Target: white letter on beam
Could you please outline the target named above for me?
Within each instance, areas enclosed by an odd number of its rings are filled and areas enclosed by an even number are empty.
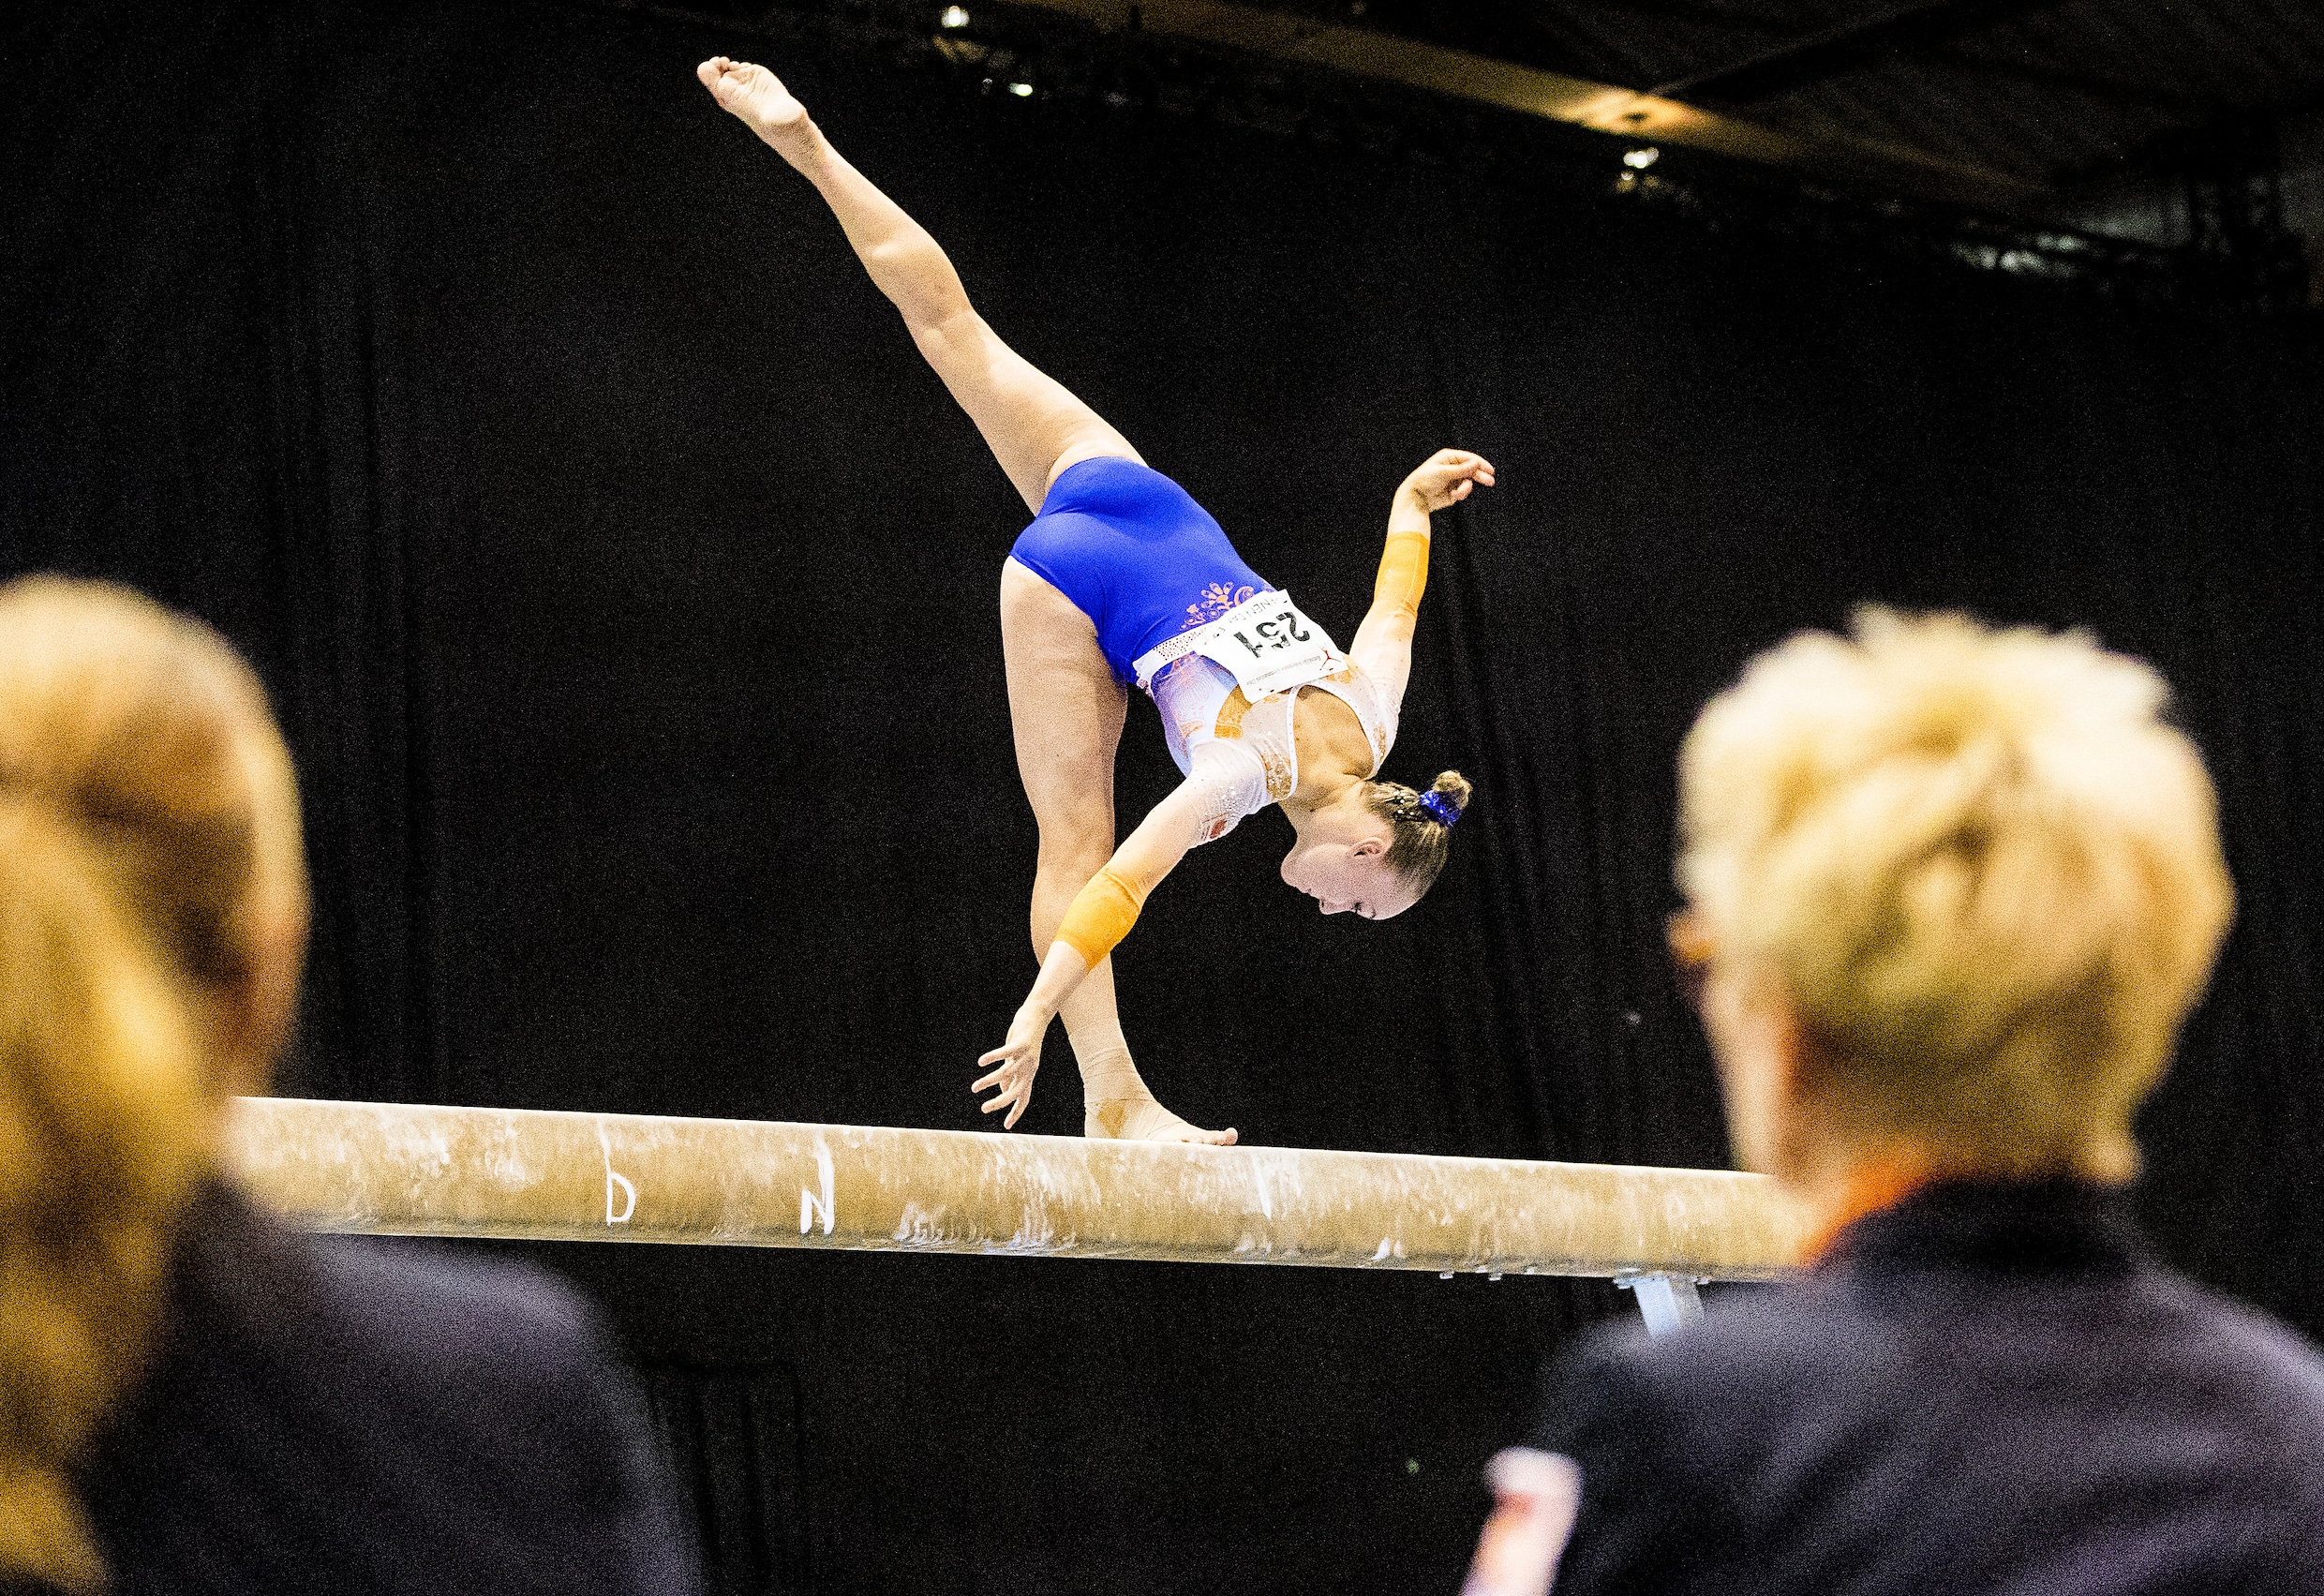
[[[631,1181],[614,1170],[611,1161],[609,1139],[601,1121],[596,1128],[604,1158],[606,1212],[605,1223],[608,1227],[630,1222],[637,1201],[636,1188]],[[615,1192],[618,1186],[627,1201],[618,1215],[615,1210]]]
[[[820,1215],[823,1234],[830,1235],[835,1228],[834,1184],[833,1163],[826,1142],[819,1135],[815,1143],[817,1168],[821,1189],[820,1198],[812,1189],[802,1186],[801,1191],[799,1231],[802,1235],[808,1234],[814,1219]]]

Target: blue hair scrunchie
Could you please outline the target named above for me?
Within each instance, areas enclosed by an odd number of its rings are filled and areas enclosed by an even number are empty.
[[[1455,825],[1461,816],[1462,809],[1441,793],[1433,789],[1419,795],[1419,804],[1437,821],[1449,828]]]

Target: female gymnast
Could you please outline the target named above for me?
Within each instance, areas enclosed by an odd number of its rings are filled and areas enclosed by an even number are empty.
[[[1035,515],[1003,565],[999,603],[1017,762],[1040,835],[1030,922],[1041,973],[976,1089],[1012,1128],[1026,1109],[1049,1022],[1062,1014],[1085,1083],[1085,1135],[1232,1144],[1236,1132],[1200,1130],[1159,1105],[1137,1073],[1117,1018],[1110,956],[1154,887],[1188,851],[1273,802],[1296,832],[1280,874],[1330,913],[1387,919],[1415,903],[1439,873],[1470,783],[1447,771],[1425,793],[1372,779],[1393,741],[1426,569],[1430,515],[1495,482],[1491,464],[1472,453],[1444,450],[1413,471],[1395,493],[1373,605],[1346,652],[1240,559],[1214,520],[1083,403],[1006,346],[971,306],[950,261],[921,228],[838,154],[782,83],[763,67],[714,57],[697,69],[714,97],[816,186],[868,271]],[[1169,750],[1186,780],[1115,847],[1114,761],[1132,682],[1156,701]]]

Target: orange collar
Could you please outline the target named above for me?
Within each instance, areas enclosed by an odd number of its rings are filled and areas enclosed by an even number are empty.
[[[1839,1204],[1810,1235],[1802,1249],[1801,1263],[1808,1267],[1822,1262],[1846,1229],[1857,1220],[1898,1204],[1910,1196],[1943,1178],[1943,1172],[1923,1159],[1881,1157],[1856,1168],[1849,1176]]]

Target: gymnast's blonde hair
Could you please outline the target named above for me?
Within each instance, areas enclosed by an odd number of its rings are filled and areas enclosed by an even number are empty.
[[[2168,691],[2155,672],[2078,635],[1989,630],[1956,615],[1912,618],[1873,608],[1857,614],[1851,638],[1804,634],[1764,654],[1700,716],[1682,750],[1679,881],[1717,958],[1774,973],[1798,1012],[1829,1103],[1868,1138],[1908,1137],[1961,1172],[2124,1180],[2136,1170],[2132,1116],[2165,1068],[2179,1026],[2205,982],[2233,908],[2210,781],[2190,740],[2160,720]]]
[[[0,586],[0,1585],[25,1578],[85,1591],[104,1574],[73,1484],[73,1469],[149,1356],[163,1310],[174,1229],[213,1162],[216,1116],[227,1086],[214,1052],[222,1006],[256,971],[258,937],[290,915],[304,927],[305,896],[291,768],[255,677],[216,634],[118,587],[35,576]]]
[[[1458,771],[1446,770],[1437,777],[1425,794],[1398,783],[1377,781],[1366,783],[1366,802],[1370,813],[1393,825],[1392,842],[1382,860],[1417,897],[1426,894],[1449,859],[1451,825],[1438,818],[1423,804],[1423,796],[1434,795],[1456,822],[1473,796],[1473,784]]]

